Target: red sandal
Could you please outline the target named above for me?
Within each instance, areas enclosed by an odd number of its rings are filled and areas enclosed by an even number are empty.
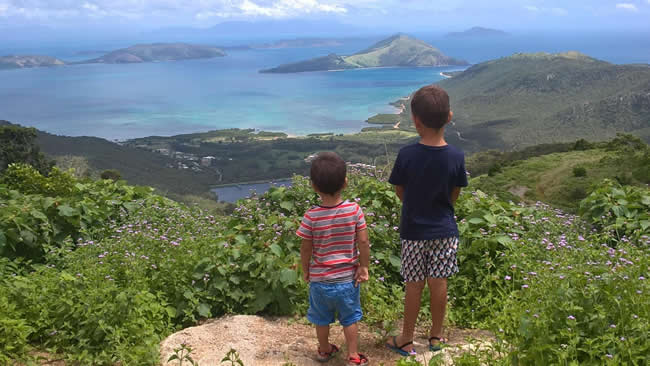
[[[349,366],[362,365],[367,365],[369,362],[368,358],[364,355],[359,353],[357,357],[350,357],[349,356],[347,365]]]

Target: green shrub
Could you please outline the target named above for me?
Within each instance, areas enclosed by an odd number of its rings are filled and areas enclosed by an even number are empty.
[[[573,176],[576,177],[585,177],[587,176],[587,172],[586,168],[582,167],[574,167],[572,171],[573,171]]]
[[[82,238],[100,238],[107,222],[111,220],[123,220],[134,210],[142,204],[141,200],[149,198],[162,201],[162,198],[152,198],[150,188],[128,186],[122,182],[115,183],[108,181],[82,182],[75,179],[72,175],[53,169],[49,177],[45,177],[29,166],[15,164],[10,166],[1,178],[4,185],[0,185],[0,249],[0,256],[15,258],[20,257],[42,261],[45,254],[51,250],[63,247],[66,241],[70,242]]]
[[[106,170],[101,173],[100,175],[101,179],[108,180],[117,181],[121,180],[121,173],[118,171],[114,169],[109,169],[111,170]]]

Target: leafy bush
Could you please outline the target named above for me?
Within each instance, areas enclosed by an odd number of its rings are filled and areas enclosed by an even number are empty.
[[[0,185],[0,251],[0,255],[13,258],[21,257],[42,261],[46,253],[53,249],[63,247],[66,240],[75,240],[79,238],[100,238],[106,222],[112,219],[124,219],[129,213],[137,208],[141,203],[136,201],[151,197],[151,189],[142,187],[132,187],[125,184],[106,181],[87,182],[82,183],[67,173],[54,169],[49,177],[45,177],[29,166],[15,164],[10,166],[2,177],[4,185]]]
[[[106,170],[101,173],[100,175],[101,179],[106,179],[115,181],[119,181],[121,178],[121,173],[118,171],[114,169],[109,169],[111,170]]]
[[[650,232],[650,190],[638,187],[622,186],[610,180],[606,180],[581,202],[580,211],[586,218],[593,225],[607,237],[616,242],[634,240],[644,237],[647,239]]]
[[[49,161],[40,150],[36,140],[37,138],[36,129],[32,128],[25,128],[15,125],[3,125],[2,123],[7,121],[0,121],[0,173],[6,169],[9,164],[19,163],[30,164],[43,174],[47,174],[53,166],[53,162]]]
[[[587,172],[586,168],[582,167],[574,167],[572,171],[574,177],[585,177],[587,176]]]

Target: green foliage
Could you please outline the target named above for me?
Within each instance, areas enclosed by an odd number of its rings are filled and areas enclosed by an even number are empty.
[[[46,255],[47,266],[0,260],[0,301],[8,316],[0,315],[0,324],[6,324],[10,332],[0,334],[1,353],[11,359],[27,359],[31,347],[47,348],[79,364],[157,364],[158,341],[174,330],[194,324],[200,319],[232,313],[305,314],[308,304],[307,285],[300,280],[299,252],[300,240],[294,233],[304,212],[319,201],[306,178],[296,177],[291,188],[273,187],[267,194],[240,201],[230,216],[214,216],[195,207],[189,208],[152,196],[140,197],[136,206],[130,206],[134,188],[110,181],[77,182],[69,195],[56,197],[75,203],[82,197],[114,197],[93,200],[95,209],[112,213],[118,201],[118,214],[93,223],[101,234],[90,236]],[[458,256],[461,272],[449,279],[449,320],[458,325],[492,329],[498,338],[491,352],[478,351],[458,359],[459,364],[558,364],[610,362],[621,364],[640,364],[648,349],[650,307],[644,295],[650,290],[644,277],[650,264],[647,254],[648,189],[623,187],[607,181],[581,204],[588,222],[541,203],[530,206],[506,202],[478,191],[462,192],[456,207],[461,238]],[[382,337],[393,332],[402,315],[403,285],[400,275],[399,199],[384,180],[352,173],[344,196],[359,203],[365,212],[371,243],[371,280],[361,286],[365,322]],[[52,198],[5,188],[5,194],[19,200]],[[14,188],[32,192],[35,186],[27,180]],[[22,206],[3,200],[16,216]],[[618,213],[626,217],[624,221],[616,219]],[[177,359],[189,354],[185,349]],[[47,188],[61,193],[61,188]]]
[[[42,262],[45,254],[81,238],[101,238],[106,222],[110,220],[121,220],[141,204],[137,201],[150,197],[150,189],[127,186],[122,183],[115,183],[107,181],[85,182],[78,181],[70,174],[53,169],[49,177],[45,177],[33,168],[25,165],[11,164],[0,180],[0,239],[0,256],[13,258],[22,257]]]
[[[121,180],[121,174],[118,170],[112,169],[111,169],[103,171],[100,175],[101,179],[117,181]]]
[[[642,237],[650,234],[650,192],[646,189],[620,185],[610,180],[606,180],[581,202],[580,212],[607,237],[616,242],[620,241],[637,240]]]
[[[574,177],[585,177],[587,176],[587,172],[586,168],[582,167],[574,167],[572,171]]]
[[[15,125],[4,125],[0,122],[0,173],[6,169],[10,164],[19,163],[29,164],[33,166],[40,172],[44,174],[48,173],[54,163],[47,160],[36,143],[36,129],[32,128],[25,128]]]
[[[198,366],[198,363],[193,360],[190,355],[192,353],[193,349],[189,346],[185,344],[181,344],[180,347],[174,349],[174,354],[170,356],[167,362],[175,361],[177,360],[179,366],[182,366],[186,360],[190,365],[194,366]]]

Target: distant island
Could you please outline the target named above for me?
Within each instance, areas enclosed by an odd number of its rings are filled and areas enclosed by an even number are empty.
[[[15,69],[26,68],[41,67],[60,66],[65,65],[65,62],[59,59],[52,57],[48,56],[36,55],[12,55],[8,56],[0,56],[0,70],[5,69]]]
[[[456,65],[460,66],[469,65],[466,61],[448,57],[434,47],[422,41],[403,34],[397,34],[374,45],[367,49],[349,56],[341,56],[333,54],[304,61],[282,65],[277,67],[259,71],[263,73],[292,73],[314,71],[324,71],[381,67],[426,67]]]
[[[342,41],[337,39],[317,38],[298,38],[300,39],[281,40],[270,43],[260,44],[251,46],[252,48],[263,49],[273,49],[296,48],[328,47],[335,47],[343,45]]]
[[[194,45],[182,43],[157,43],[153,44],[141,44],[126,48],[113,51],[101,57],[81,62],[82,63],[106,63],[110,64],[127,63],[135,63],[182,60],[221,57],[226,55],[222,49],[211,46]]]
[[[460,32],[451,32],[445,35],[449,38],[459,38],[482,37],[498,37],[510,35],[508,33],[501,30],[494,29],[481,27],[474,27],[467,30]]]

